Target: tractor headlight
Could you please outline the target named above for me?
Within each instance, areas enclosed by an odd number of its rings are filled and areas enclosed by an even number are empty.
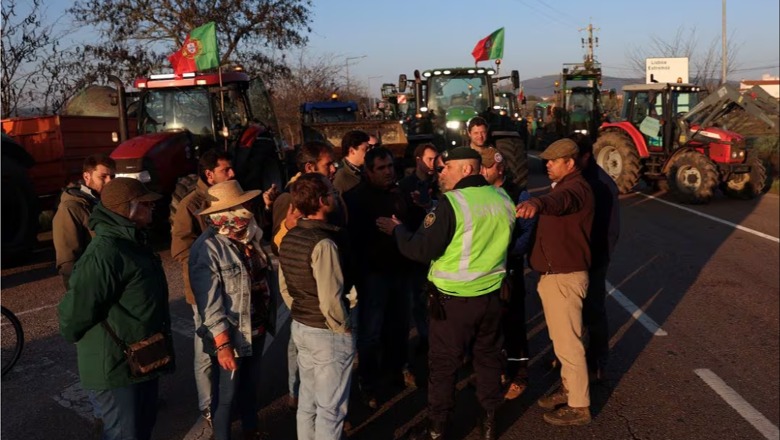
[[[151,181],[151,177],[148,171],[145,170],[137,173],[116,173],[115,177],[123,177],[132,178],[138,180],[143,183],[147,183]]]
[[[586,129],[578,129],[573,131],[576,133],[579,133],[583,135],[588,135],[588,130]]]
[[[453,130],[457,130],[460,128],[461,122],[459,121],[447,121],[446,123],[446,127]]]

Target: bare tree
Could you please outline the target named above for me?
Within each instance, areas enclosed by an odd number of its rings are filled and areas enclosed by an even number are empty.
[[[243,64],[248,71],[261,74],[268,79],[287,73],[283,58],[273,58],[265,53],[270,50],[283,50],[307,44],[311,11],[311,0],[226,0],[211,2],[192,0],[163,0],[154,2],[137,0],[77,0],[69,10],[78,23],[96,28],[103,40],[86,46],[85,51],[98,59],[97,70],[100,74],[112,73],[126,80],[168,67],[167,56],[182,45],[184,39],[192,29],[209,22],[215,21],[222,65],[232,62]]]
[[[13,0],[3,1],[2,12],[2,77],[1,81],[2,107],[3,117],[18,116],[20,102],[31,102],[35,100],[39,78],[35,76],[34,71],[29,66],[38,62],[44,57],[44,53],[53,43],[51,39],[51,26],[45,26],[43,22],[41,0],[33,0],[29,13],[23,17],[17,16],[17,3]]]
[[[304,49],[295,54],[295,58],[289,61],[290,75],[278,77],[269,83],[272,90],[273,102],[281,133],[287,142],[293,145],[301,142],[299,105],[304,102],[328,100],[331,94],[340,90],[339,77],[344,66],[336,61],[338,57],[333,54],[313,55]]]
[[[61,47],[66,31],[56,31],[57,22],[47,20],[42,0],[33,0],[30,4],[20,5],[14,0],[4,0],[2,10],[2,94],[2,113],[4,117],[19,116],[23,113],[48,114],[59,112],[67,101],[78,90],[93,79],[84,75],[84,60],[80,47],[70,48]]]
[[[639,76],[644,77],[647,58],[660,57],[685,57],[689,58],[691,76],[690,82],[701,86],[710,91],[714,90],[720,83],[721,59],[721,37],[715,37],[704,50],[699,50],[699,43],[696,28],[692,28],[687,31],[681,26],[671,38],[666,38],[658,36],[651,36],[649,43],[634,47],[627,52],[628,63]],[[727,72],[734,72],[739,67],[735,62],[738,51],[738,47],[730,36],[727,40]]]

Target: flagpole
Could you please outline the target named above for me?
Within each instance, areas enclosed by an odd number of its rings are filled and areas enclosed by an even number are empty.
[[[228,146],[228,128],[226,125],[226,121],[224,104],[224,100],[223,81],[221,69],[221,63],[218,67],[218,74],[220,94],[220,110],[222,115],[221,117],[223,125],[222,130],[223,137],[224,143],[224,151],[227,152]]]

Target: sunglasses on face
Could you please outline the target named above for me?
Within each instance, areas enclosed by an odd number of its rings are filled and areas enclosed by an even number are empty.
[[[434,169],[438,175],[439,174],[442,173],[445,168],[444,166],[438,166],[434,167]]]

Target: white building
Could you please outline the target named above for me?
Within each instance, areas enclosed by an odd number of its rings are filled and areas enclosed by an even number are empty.
[[[758,85],[768,93],[775,98],[780,99],[780,77],[774,77],[768,74],[764,74],[761,80],[742,80],[740,83],[740,92],[744,92],[746,90]]]

